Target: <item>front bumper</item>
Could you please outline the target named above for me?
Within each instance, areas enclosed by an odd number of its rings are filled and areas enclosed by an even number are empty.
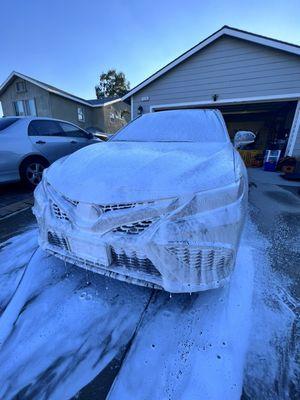
[[[88,219],[81,219],[71,207],[77,207],[76,202],[67,205],[61,196],[47,190],[42,184],[36,191],[33,211],[37,218],[40,231],[39,242],[42,248],[54,255],[66,261],[97,273],[144,286],[161,289],[171,292],[193,292],[206,290],[223,286],[229,279],[233,269],[246,210],[246,190],[241,191],[234,202],[224,196],[203,204],[203,197],[195,202],[195,195],[190,196],[180,202],[176,198],[165,201],[162,205],[150,202],[146,206],[140,205],[134,208],[112,209],[101,216],[98,222],[92,222]],[[142,221],[142,223],[129,224],[129,220]],[[217,206],[212,209],[208,208],[208,204]]]

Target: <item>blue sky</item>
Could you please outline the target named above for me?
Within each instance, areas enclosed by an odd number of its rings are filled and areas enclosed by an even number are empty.
[[[225,24],[264,35],[300,44],[300,0],[271,1],[267,0],[244,1],[230,0],[223,1],[203,0],[153,0],[149,1],[139,0],[84,0],[0,0],[1,20],[0,29],[1,49],[0,78],[1,84],[13,69],[85,98],[95,98],[94,88],[100,73],[112,67],[125,73],[132,87]]]

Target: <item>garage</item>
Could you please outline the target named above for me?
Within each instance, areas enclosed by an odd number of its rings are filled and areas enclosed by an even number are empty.
[[[131,119],[145,113],[172,109],[195,108],[216,108],[222,111],[231,139],[238,130],[251,130],[257,135],[255,143],[241,153],[247,165],[251,166],[265,154],[265,150],[280,150],[280,157],[289,156],[299,159],[300,155],[300,46],[283,42],[225,26],[177,58],[130,91],[124,98],[131,100]]]

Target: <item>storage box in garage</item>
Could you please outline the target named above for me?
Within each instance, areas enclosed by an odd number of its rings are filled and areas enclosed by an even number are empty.
[[[256,156],[262,155],[262,151],[260,150],[239,150],[239,152],[247,168],[248,167],[253,167],[257,166],[256,163]]]

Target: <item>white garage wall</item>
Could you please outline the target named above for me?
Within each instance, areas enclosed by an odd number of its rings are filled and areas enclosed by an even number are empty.
[[[297,104],[297,105],[292,125],[288,144],[286,154],[290,156],[294,156],[295,157],[300,158],[300,99]]]

